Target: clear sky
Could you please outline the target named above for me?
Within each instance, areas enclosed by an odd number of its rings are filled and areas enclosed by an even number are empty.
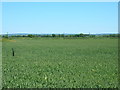
[[[14,33],[21,32],[26,33],[24,32],[31,33],[90,33],[102,33],[107,32],[109,33],[114,32],[118,32],[118,3],[116,2],[4,2],[3,5],[3,18],[3,29],[2,33]]]

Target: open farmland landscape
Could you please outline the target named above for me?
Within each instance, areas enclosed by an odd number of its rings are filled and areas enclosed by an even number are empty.
[[[76,0],[53,1],[39,0],[35,1],[31,0],[24,1],[18,0],[14,2],[11,0],[10,2],[8,1],[2,2],[2,7],[1,12],[2,10],[1,18],[2,22],[0,34],[0,46],[3,48],[0,48],[2,65],[2,72],[0,79],[2,76],[2,88],[5,90],[9,88],[13,89],[24,88],[22,89],[46,88],[50,89],[55,88],[59,89],[60,88],[73,88],[73,89],[77,88],[81,89],[82,88],[111,88],[118,89],[119,85],[118,74],[119,76],[118,63],[118,38],[120,38],[120,34],[118,31],[119,24],[118,23],[118,2],[111,2],[107,1],[105,2],[101,1],[96,2],[89,0],[89,2],[85,0],[80,0],[76,1]]]
[[[114,88],[118,87],[118,39],[116,38],[78,38],[74,39],[52,38],[26,38],[22,37],[24,38],[19,38],[9,39],[11,40],[4,39],[2,45],[2,57],[3,87],[6,88]],[[16,56],[12,56],[12,48],[14,49],[15,55]]]

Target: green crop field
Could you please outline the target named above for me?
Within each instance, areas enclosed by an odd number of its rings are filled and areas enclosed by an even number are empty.
[[[14,40],[3,40],[2,47],[2,63],[3,83],[3,87],[6,88],[102,88],[114,88],[118,87],[118,39],[110,38],[105,38],[97,39],[93,38],[83,39],[66,39],[58,38],[60,39],[50,38],[14,38]],[[12,56],[12,48],[13,48],[15,52],[15,56]]]

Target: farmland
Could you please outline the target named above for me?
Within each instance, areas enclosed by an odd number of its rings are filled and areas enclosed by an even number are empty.
[[[47,38],[13,38],[15,39],[8,40],[4,40],[2,44],[2,57],[3,87],[6,88],[102,88],[114,88],[118,87],[118,79],[117,81],[118,73],[118,40],[115,38],[102,38],[94,39],[96,38],[80,39],[65,39],[61,38],[57,39]],[[15,56],[12,56],[12,48],[13,48],[15,52]]]

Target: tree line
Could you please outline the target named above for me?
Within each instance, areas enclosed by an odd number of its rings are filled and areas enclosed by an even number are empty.
[[[95,36],[99,37],[97,36],[104,37],[120,37],[120,34],[112,34],[104,35],[100,35],[86,34],[81,33],[79,34],[46,34],[44,35],[40,34],[36,34],[35,36],[35,34],[21,35],[11,35],[5,34],[7,35],[2,35],[3,38],[14,37],[31,37],[29,38],[38,37],[97,37]]]

